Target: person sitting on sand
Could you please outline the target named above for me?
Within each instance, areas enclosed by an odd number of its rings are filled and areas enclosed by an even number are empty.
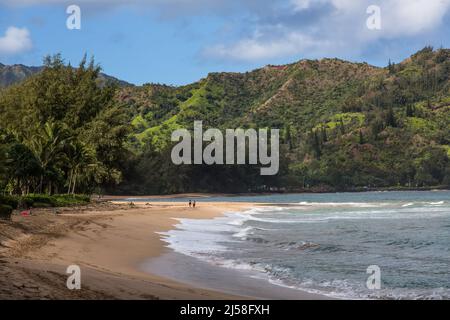
[[[32,208],[31,206],[28,210],[24,210],[21,212],[20,213],[21,216],[31,216],[32,214]]]

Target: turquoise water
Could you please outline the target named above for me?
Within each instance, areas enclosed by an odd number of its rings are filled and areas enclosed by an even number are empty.
[[[450,191],[429,192],[387,192],[280,195],[253,197],[209,198],[204,201],[226,201],[263,202],[271,205],[258,206],[241,213],[229,212],[222,217],[206,220],[180,219],[176,229],[162,234],[168,245],[177,252],[204,260],[212,264],[237,269],[251,270],[254,277],[265,279],[274,284],[342,298],[367,299],[450,299]],[[378,265],[381,271],[381,289],[372,291],[366,287],[367,266]]]

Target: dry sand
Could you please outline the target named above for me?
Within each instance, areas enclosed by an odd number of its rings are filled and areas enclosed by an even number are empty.
[[[140,271],[137,265],[146,259],[160,255],[166,249],[156,232],[167,231],[176,223],[173,217],[212,218],[227,210],[238,210],[247,205],[243,204],[206,203],[194,209],[188,207],[183,203],[154,203],[150,205],[141,204],[133,207],[126,205],[104,203],[85,207],[64,209],[57,214],[51,209],[36,209],[30,217],[13,216],[13,222],[0,222],[0,299],[71,299],[75,298],[100,299],[220,299],[237,298],[230,295],[196,288]],[[82,276],[82,291],[71,291],[66,288],[66,268],[73,264],[81,266]]]
[[[0,222],[0,299],[227,299],[246,298],[209,290],[198,288],[140,270],[139,264],[150,258],[159,256],[168,251],[157,232],[167,231],[174,227],[177,218],[213,218],[227,211],[238,211],[255,205],[244,203],[209,203],[203,202],[195,208],[190,208],[184,203],[165,202],[139,203],[133,206],[119,203],[102,202],[84,207],[59,209],[56,213],[54,209],[36,209],[30,217],[14,216],[12,222]],[[66,283],[67,277],[66,270],[69,265],[77,265],[81,268],[82,290],[67,290]],[[304,298],[312,298],[306,294]]]

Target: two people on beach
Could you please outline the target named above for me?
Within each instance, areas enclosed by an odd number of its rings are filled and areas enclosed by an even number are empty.
[[[194,200],[195,201],[189,200],[189,207],[193,206],[191,207],[195,208],[196,204],[196,201]]]

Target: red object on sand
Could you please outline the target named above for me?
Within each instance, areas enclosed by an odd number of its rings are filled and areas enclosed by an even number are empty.
[[[29,216],[31,214],[31,210],[24,210],[26,211],[22,211],[20,214],[23,216]]]

